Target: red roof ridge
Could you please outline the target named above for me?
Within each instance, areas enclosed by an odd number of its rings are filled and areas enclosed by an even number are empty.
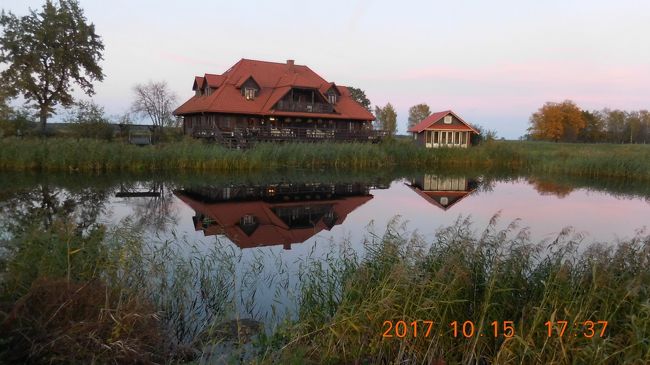
[[[433,113],[419,123],[412,127],[408,129],[408,132],[414,132],[419,133],[437,122],[447,115],[451,114],[455,117],[470,129],[474,132],[478,134],[478,131],[468,123],[463,120],[463,119],[450,109],[449,110],[441,111]]]

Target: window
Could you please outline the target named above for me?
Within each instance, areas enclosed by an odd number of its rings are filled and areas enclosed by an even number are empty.
[[[334,93],[330,93],[328,96],[330,104],[336,104],[337,100],[337,95]]]
[[[452,122],[452,116],[450,115],[448,115],[444,117],[444,124],[451,124]]]
[[[434,133],[434,137],[433,142],[434,144],[438,144],[439,142],[439,132],[435,131]]]
[[[449,205],[448,204],[448,197],[441,197],[440,199],[440,203],[445,206]]]
[[[455,144],[460,144],[460,133],[458,132],[456,132],[454,133],[455,137]]]
[[[245,215],[241,217],[240,224],[241,225],[252,225],[256,223],[256,221],[257,221],[255,216],[251,214],[245,214]]]
[[[245,98],[248,100],[252,100],[255,98],[256,90],[257,89],[251,88],[245,88],[244,91]]]
[[[206,86],[203,93],[204,95],[209,96],[211,93],[211,88],[207,86]]]

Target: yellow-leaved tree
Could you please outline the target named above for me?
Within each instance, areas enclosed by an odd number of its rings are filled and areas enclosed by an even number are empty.
[[[580,108],[572,101],[567,100],[560,103],[548,102],[530,117],[530,122],[529,133],[533,139],[541,140],[573,142],[576,141],[581,130],[585,128],[586,122],[583,114]]]

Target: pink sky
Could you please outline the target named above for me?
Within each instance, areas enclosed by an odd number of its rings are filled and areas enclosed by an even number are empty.
[[[650,25],[647,15],[650,11],[650,2],[642,0],[580,0],[570,1],[552,0],[541,2],[506,0],[488,2],[467,0],[454,2],[366,0],[315,2],[284,0],[273,2],[115,0],[110,3],[98,0],[81,0],[87,18],[94,23],[106,46],[104,63],[105,81],[97,86],[96,101],[112,114],[122,114],[131,104],[133,84],[150,80],[166,80],[182,100],[191,96],[193,76],[224,71],[241,58],[247,58],[283,62],[288,58],[307,65],[329,81],[363,88],[374,105],[393,104],[397,107],[399,130],[405,132],[408,107],[424,101],[434,110],[452,109],[469,121],[494,130],[506,138],[516,138],[525,133],[530,115],[545,102],[572,99],[585,109],[619,108],[626,109],[650,109]],[[3,0],[1,8],[25,15],[28,7],[39,8],[43,0]]]

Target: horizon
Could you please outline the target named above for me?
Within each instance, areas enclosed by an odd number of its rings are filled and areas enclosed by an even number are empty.
[[[138,83],[165,80],[178,96],[178,106],[191,97],[193,77],[208,73],[221,74],[242,58],[284,63],[288,59],[309,67],[326,80],[363,89],[374,106],[394,105],[398,114],[398,134],[405,134],[409,107],[421,103],[429,104],[432,112],[451,109],[468,121],[497,132],[499,138],[516,139],[527,132],[529,116],[545,103],[572,100],[585,110],[615,109],[632,110],[650,109],[650,48],[638,46],[650,43],[650,27],[643,16],[650,11],[650,4],[633,0],[611,4],[606,1],[578,1],[568,4],[556,0],[540,4],[521,4],[512,0],[501,1],[498,6],[473,2],[435,4],[414,2],[406,6],[383,1],[360,0],[348,3],[335,1],[327,5],[281,1],[270,4],[195,2],[190,4],[148,0],[135,3],[119,0],[108,5],[101,1],[79,1],[86,17],[95,26],[105,45],[103,67],[105,81],[94,84],[96,94],[91,98],[111,115],[123,114],[129,107],[133,98],[132,87]],[[1,8],[19,15],[26,15],[29,8],[39,10],[44,1],[4,0]],[[83,101],[90,98],[78,92],[74,95]],[[51,119],[56,123],[64,112]]]

